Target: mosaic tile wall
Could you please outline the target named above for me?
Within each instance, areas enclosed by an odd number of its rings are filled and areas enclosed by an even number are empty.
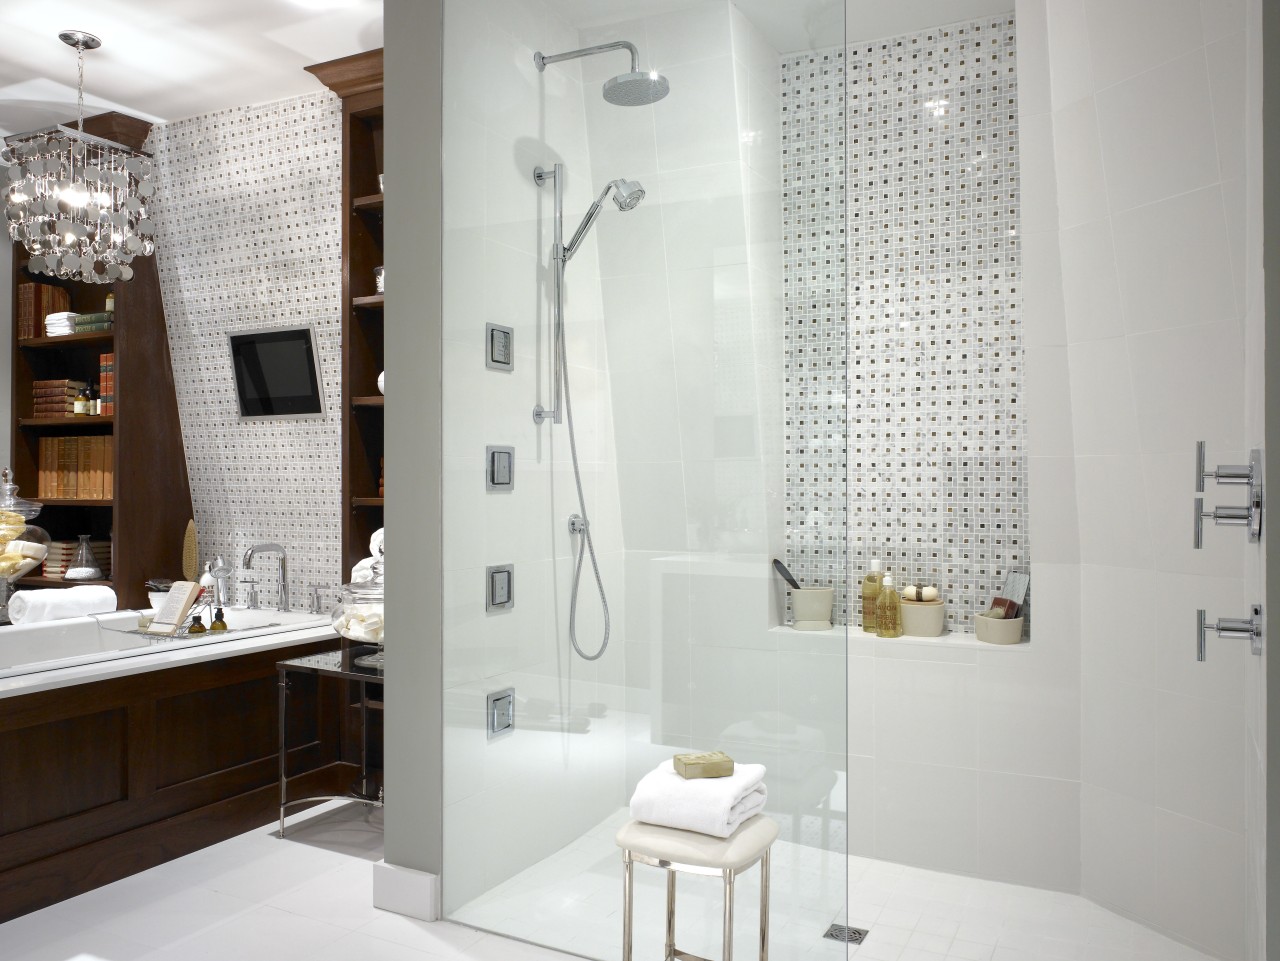
[[[859,624],[857,585],[871,557],[880,557],[900,581],[938,584],[947,603],[949,629],[968,630],[974,611],[985,609],[1008,569],[1028,567],[1020,312],[1019,197],[1015,25],[1012,14],[782,58],[787,502],[788,564],[803,582],[837,586],[837,614],[849,615],[849,591],[855,593],[851,623]]]
[[[311,583],[331,590],[346,579],[340,569],[341,104],[337,97],[326,91],[263,105],[230,109],[157,126],[150,137],[159,179],[156,204],[157,258],[203,563],[219,551],[236,566],[249,545],[272,540],[288,548],[292,607],[306,609]],[[230,332],[312,324],[316,332],[326,408],[323,418],[240,422],[228,344]],[[254,564],[263,606],[275,606],[278,595],[274,556],[264,556]]]

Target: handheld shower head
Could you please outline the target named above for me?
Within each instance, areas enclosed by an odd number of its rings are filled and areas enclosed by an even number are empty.
[[[617,179],[609,183],[590,207],[569,243],[564,247],[564,260],[571,259],[598,217],[606,196],[613,191],[613,199],[619,210],[624,212],[634,209],[644,199],[645,191],[640,182],[623,179]]]
[[[620,211],[628,211],[638,206],[645,196],[645,190],[639,182],[622,179],[611,182],[610,187],[614,188],[613,199]]]

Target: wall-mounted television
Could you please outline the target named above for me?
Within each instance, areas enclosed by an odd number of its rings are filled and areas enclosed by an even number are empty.
[[[253,419],[320,416],[324,414],[323,395],[313,327],[277,328],[229,335],[230,348],[241,419]]]

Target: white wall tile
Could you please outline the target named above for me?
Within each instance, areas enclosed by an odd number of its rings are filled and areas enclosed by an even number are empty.
[[[646,17],[648,55],[643,49],[641,70],[651,68],[664,72],[674,65],[732,55],[729,3],[708,3],[695,7]]]
[[[1062,346],[1029,347],[1025,354],[1026,382],[1024,397],[1027,405],[1029,423],[1034,424],[1034,435],[1028,444],[1034,457],[1069,457],[1074,449],[1071,405],[1063,403],[1063,397],[1070,397],[1068,350]]]
[[[1059,221],[1063,229],[1100,220],[1110,212],[1097,115],[1093,98],[1085,97],[1054,113],[1055,168],[1057,177]]]
[[[1135,603],[1135,598],[1151,599],[1157,596],[1159,577],[1152,571],[1084,564],[1081,570],[1081,594],[1087,599],[1088,611],[1081,630],[1081,665],[1084,676],[1121,681],[1146,688],[1155,687],[1157,626],[1149,603]]]
[[[1080,880],[1080,782],[998,773],[982,772],[979,777],[979,870],[983,876],[1023,884],[1071,892],[1078,891]]]
[[[1239,373],[1244,353],[1239,325],[1229,322],[1153,332],[1128,338],[1141,445],[1143,452],[1183,452],[1193,449],[1196,441],[1211,438],[1219,450],[1244,448],[1241,412],[1244,408],[1244,385]]]
[[[979,870],[977,833],[978,813],[978,771],[958,768],[895,762],[877,758],[875,769],[875,857],[911,865],[926,865],[935,870],[975,873]]]
[[[999,772],[1078,781],[1080,776],[1080,752],[1081,710],[1078,653],[1074,658],[1045,650],[1046,646],[1061,640],[1052,638],[1048,629],[1037,624],[1033,649],[1024,657],[1008,657],[1002,652],[980,652],[977,697],[979,717],[979,768],[984,772]],[[1037,581],[1040,600],[1048,581]],[[1050,613],[1036,605],[1036,617]]]
[[[1151,521],[1144,493],[1144,476],[1141,458],[1129,455],[1079,456],[1076,461],[1081,557],[1083,562],[1127,568],[1149,568],[1153,561]]]
[[[1094,89],[1088,27],[1084,0],[1044,0],[1046,10],[1051,84],[1052,107],[1056,112],[1090,96]]]
[[[1197,50],[1096,94],[1099,130],[1111,208],[1117,212],[1204,187],[1218,179],[1218,162],[1214,139],[1206,134],[1214,128],[1204,52]]]
[[[1079,524],[1077,508],[1074,459],[1068,456],[1050,457],[1033,456],[1028,459],[1029,483],[1029,515],[1031,539],[1036,545],[1035,556],[1038,561],[1057,564],[1078,563],[1080,558],[1079,545]]]
[[[1113,220],[1117,272],[1127,329],[1130,333],[1219,322],[1235,316],[1236,308],[1227,231],[1220,189],[1214,186],[1116,215]]]
[[[1086,780],[1081,789],[1082,893],[1093,900],[1140,918],[1154,919],[1158,900],[1156,873],[1157,844],[1154,806],[1096,786]]]
[[[1208,45],[1205,50],[1208,64],[1215,127],[1221,176],[1224,181],[1244,176],[1246,156],[1246,71],[1248,67],[1246,47],[1243,34],[1236,34]]]
[[[1208,701],[1160,691],[1157,696],[1157,778],[1156,801],[1158,807],[1241,834],[1244,830],[1245,726],[1243,702]]]
[[[1245,0],[1200,0],[1205,43],[1210,43],[1230,35],[1247,29],[1247,13],[1248,5]]]
[[[1209,522],[1204,527],[1203,547],[1198,550],[1193,548],[1190,503],[1195,494],[1189,480],[1195,469],[1194,447],[1190,443],[1183,451],[1142,455],[1145,484],[1145,506],[1152,521],[1151,532],[1156,569],[1161,571],[1216,576],[1241,576],[1245,569],[1238,529],[1220,528]],[[1211,463],[1243,463],[1248,460],[1245,452],[1210,448],[1207,457]],[[1232,502],[1226,494],[1227,489],[1209,483],[1205,496],[1206,506]]]
[[[1100,220],[1063,231],[1061,236],[1062,278],[1069,338],[1073,343],[1114,337],[1126,331],[1110,220]]]
[[[1070,344],[1069,355],[1072,409],[1071,416],[1076,454],[1081,456],[1130,453],[1137,450],[1139,437],[1128,345],[1122,335],[1108,339]]]
[[[1085,672],[1082,682],[1082,753],[1083,779],[1086,783],[1148,803],[1154,803],[1156,783],[1156,698],[1154,690],[1105,677],[1093,676]]]
[[[735,103],[734,79],[732,59],[726,55],[712,59],[676,64],[664,70],[673,90],[681,90],[681,96],[669,96],[653,106],[658,148],[659,170],[663,172],[722,163],[736,163],[738,159],[737,125],[736,112],[724,108]]]
[[[876,728],[875,751],[878,759],[973,768],[978,764],[978,730],[977,671],[975,666],[880,658],[876,666],[875,679],[876,703]]]
[[[1157,872],[1156,881],[1158,904],[1155,922],[1217,956],[1230,961],[1238,961],[1244,957],[1245,845],[1243,836],[1164,811],[1156,811]]]
[[[1199,0],[1161,0],[1157,15],[1148,0],[1085,0],[1084,7],[1088,21],[1094,86],[1103,89],[1140,74],[1200,47],[1203,41],[1200,19]]]
[[[1236,704],[1244,702],[1245,672],[1253,657],[1246,643],[1219,639],[1209,634],[1205,663],[1195,660],[1195,611],[1203,607],[1211,621],[1220,617],[1219,611],[1245,611],[1248,603],[1240,577],[1182,575],[1165,573],[1160,576],[1156,594],[1151,599],[1157,622],[1157,685],[1160,690]]]

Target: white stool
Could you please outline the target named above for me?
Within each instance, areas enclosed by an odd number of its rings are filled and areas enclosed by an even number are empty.
[[[724,884],[723,961],[732,960],[734,880],[758,861],[761,866],[760,938],[759,960],[768,961],[769,883],[770,847],[779,834],[777,823],[758,814],[745,822],[729,838],[723,838],[631,821],[619,828],[615,841],[623,852],[624,872],[623,961],[632,961],[633,887],[633,863],[638,862],[667,870],[667,904],[665,961],[708,961],[700,957],[677,950],[675,946],[675,912],[676,872],[723,877]]]

